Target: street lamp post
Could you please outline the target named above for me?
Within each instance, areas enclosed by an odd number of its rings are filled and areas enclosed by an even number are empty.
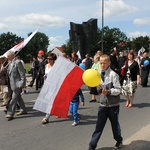
[[[103,54],[104,52],[103,46],[104,38],[103,34],[104,22],[104,0],[102,0],[102,32],[101,39],[102,37],[101,44],[101,50]]]

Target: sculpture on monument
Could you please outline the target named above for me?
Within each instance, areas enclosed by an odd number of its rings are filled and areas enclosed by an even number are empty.
[[[71,22],[70,23],[70,28],[69,32],[70,38],[70,43],[71,41],[73,51],[77,52],[78,50],[80,53],[82,58],[86,57],[85,56],[85,54],[90,54],[91,56],[91,48],[93,41],[94,43],[94,39],[96,39],[97,35],[97,28],[98,30],[97,23],[97,19],[91,19],[86,22],[81,23],[83,24],[78,24]]]

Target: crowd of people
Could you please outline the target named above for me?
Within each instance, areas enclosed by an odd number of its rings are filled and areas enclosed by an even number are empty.
[[[72,52],[71,57],[72,58],[68,58],[65,53],[62,55],[74,63],[79,66],[82,62],[85,66],[85,70],[89,69],[93,69],[98,71],[101,75],[102,81],[98,86],[94,87],[88,87],[91,95],[90,103],[98,102],[100,106],[98,112],[97,121],[96,126],[89,144],[89,150],[95,150],[95,149],[100,138],[105,125],[108,118],[110,119],[114,139],[117,140],[113,150],[118,149],[121,147],[123,139],[121,135],[121,130],[119,122],[119,110],[120,94],[124,95],[126,99],[126,104],[124,105],[128,108],[132,108],[133,104],[134,97],[136,90],[138,84],[145,88],[148,84],[148,78],[149,74],[150,66],[150,59],[146,50],[141,56],[135,56],[134,51],[129,51],[125,56],[123,51],[119,52],[119,56],[116,50],[112,49],[109,55],[103,54],[99,49],[95,54],[93,58],[88,54],[86,54],[84,59],[82,59],[78,56],[76,52]],[[21,95],[22,90],[26,87],[26,74],[23,62],[16,56],[14,52],[9,51],[7,54],[7,58],[3,57],[0,57],[0,82],[3,101],[0,107],[6,107],[6,117],[9,121],[13,119],[15,114],[18,115],[23,115],[27,114],[27,109]],[[31,87],[35,84],[35,89],[37,90],[42,87],[46,79],[48,74],[53,66],[57,58],[56,54],[52,53],[49,53],[46,59],[44,53],[41,49],[38,53],[37,57],[33,57],[31,61],[31,68],[30,72],[32,75],[32,80],[28,86]],[[70,103],[69,112],[73,115],[73,120],[72,126],[78,125],[81,116],[78,112],[79,103],[81,102],[82,106],[84,106],[84,96],[81,89],[79,89],[74,96]],[[49,123],[50,114],[46,114],[42,121],[43,124]],[[100,99],[96,101],[96,95],[99,95]],[[145,64],[145,61],[148,61],[149,63]],[[16,109],[20,110],[16,113]]]

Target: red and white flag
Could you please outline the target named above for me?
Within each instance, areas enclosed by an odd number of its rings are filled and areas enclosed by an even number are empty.
[[[40,29],[35,30],[27,39],[26,39],[13,47],[6,52],[1,56],[6,57],[7,57],[7,53],[10,51],[17,52],[15,51],[19,51],[27,45],[27,44],[33,37],[38,31]]]
[[[70,61],[67,59],[61,56],[59,56],[51,70],[48,75],[40,92],[33,108],[34,109],[53,115],[63,118],[67,118],[68,111],[70,103],[70,102],[77,91],[83,84],[82,75],[84,71],[75,64]]]

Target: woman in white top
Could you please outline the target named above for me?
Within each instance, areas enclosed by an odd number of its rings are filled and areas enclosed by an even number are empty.
[[[46,79],[48,74],[51,70],[52,66],[54,65],[55,61],[57,58],[56,54],[52,53],[51,53],[49,54],[48,54],[47,58],[47,62],[48,62],[45,66],[45,72],[44,79]],[[45,124],[49,122],[50,114],[46,114],[44,118],[42,119],[42,123]]]

